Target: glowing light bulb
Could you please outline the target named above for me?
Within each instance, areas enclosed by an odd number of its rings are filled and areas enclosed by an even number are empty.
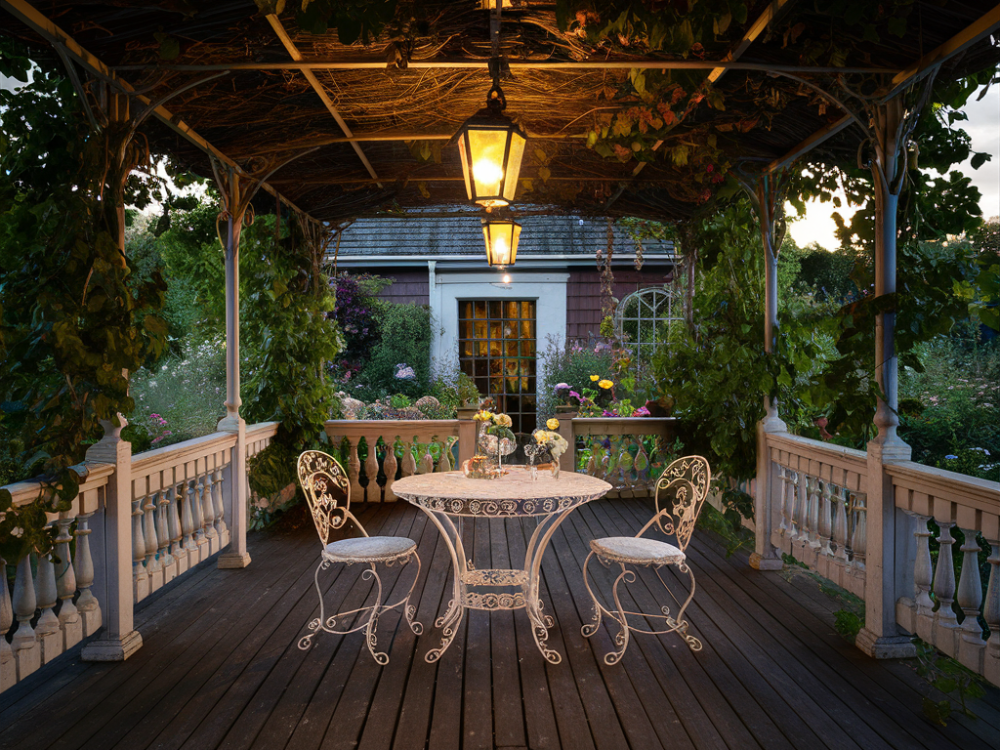
[[[511,283],[511,278],[509,274],[504,274],[502,278],[503,283],[507,284]]]
[[[493,247],[496,260],[496,262],[502,265],[509,262],[510,252],[510,248],[506,238],[502,235],[500,235],[495,238]]]
[[[474,163],[474,173],[476,181],[487,185],[499,184],[503,176],[503,171],[500,166],[492,160],[483,159]]]

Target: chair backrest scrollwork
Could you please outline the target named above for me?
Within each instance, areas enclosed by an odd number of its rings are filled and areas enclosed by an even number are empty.
[[[692,535],[696,521],[710,488],[711,472],[708,461],[700,456],[687,456],[672,462],[664,471],[656,483],[655,496],[657,511],[656,522],[663,534],[676,536],[678,547],[682,550],[686,549]]]
[[[353,521],[363,535],[368,535],[350,511],[350,484],[347,474],[335,458],[321,451],[307,450],[299,456],[297,467],[298,478],[306,497],[317,532],[323,545],[328,544],[330,532],[343,527],[348,520]]]

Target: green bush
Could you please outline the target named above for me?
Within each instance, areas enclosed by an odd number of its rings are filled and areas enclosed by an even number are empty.
[[[590,376],[613,377],[615,370],[615,361],[611,345],[605,342],[592,342],[572,341],[563,346],[559,340],[549,336],[545,350],[539,353],[539,364],[544,374],[539,380],[538,407],[539,416],[548,416],[555,413],[555,407],[563,401],[555,395],[555,386],[562,383],[569,385],[571,390],[582,395],[585,389],[594,389]]]
[[[368,362],[357,377],[357,382],[351,386],[352,395],[365,401],[370,401],[392,394],[402,394],[412,398],[418,398],[429,390],[431,329],[429,307],[411,304],[382,303],[379,307],[379,322],[380,338],[374,349]],[[412,367],[413,377],[397,377],[397,373]]]

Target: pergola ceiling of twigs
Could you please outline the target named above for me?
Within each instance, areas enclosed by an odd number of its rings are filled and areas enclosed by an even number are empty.
[[[416,206],[467,205],[457,149],[446,139],[482,105],[489,86],[490,12],[477,1],[398,2],[396,16],[369,46],[340,44],[335,28],[317,36],[298,28],[292,0],[279,18],[266,18],[252,0],[144,2],[139,0],[76,3],[36,0],[32,7],[129,84],[153,100],[223,69],[228,71],[169,100],[169,111],[220,153],[251,173],[299,154],[267,181],[286,199],[318,220],[335,222],[358,215]],[[555,2],[523,0],[503,10],[501,51],[510,62],[511,78],[502,82],[511,113],[530,135],[516,201],[537,211],[679,220],[691,215],[716,185],[701,176],[708,167],[756,172],[774,166],[815,134],[834,131],[846,114],[816,89],[835,93],[889,90],[892,78],[983,19],[995,3],[915,0],[902,36],[879,29],[877,43],[858,38],[837,73],[803,61],[799,37],[822,39],[825,18],[811,1],[749,2],[745,23],[735,23],[690,54],[672,56],[635,45],[588,42],[586,36],[557,28]],[[680,60],[698,64],[728,59],[735,61],[721,74],[710,66],[669,73],[685,95],[708,90],[705,79],[712,75],[723,106],[693,97],[658,145],[641,144],[645,160],[601,155],[586,138],[628,107],[657,105],[638,96],[631,71]],[[179,164],[207,177],[212,172],[205,151],[160,120],[145,127],[153,149],[168,152]],[[993,28],[945,62],[938,76],[951,79],[996,65],[1000,56]],[[811,159],[850,159],[864,136],[858,128],[845,126],[811,152]],[[47,38],[15,12],[0,23],[0,30],[50,48]],[[293,60],[316,63],[314,84]],[[774,18],[755,33],[754,25],[769,14]],[[678,158],[678,147],[691,150],[692,159]],[[592,63],[593,67],[559,67],[565,63]],[[6,11],[26,3],[0,2]],[[339,125],[320,93],[343,121]]]

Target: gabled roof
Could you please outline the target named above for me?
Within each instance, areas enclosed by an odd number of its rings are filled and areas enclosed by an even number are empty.
[[[430,209],[424,212],[410,212],[404,217],[385,216],[359,219],[342,231],[337,258],[344,259],[370,256],[379,258],[420,256],[425,259],[464,257],[483,257],[484,242],[479,211],[448,211],[449,216]],[[579,256],[593,261],[597,250],[607,248],[608,220],[569,216],[523,216],[516,219],[523,226],[518,249],[518,257],[541,256],[556,258]],[[613,255],[632,256],[637,252],[637,244],[631,233],[619,225],[614,225]],[[673,255],[673,242],[650,239],[642,242],[642,255],[664,259]]]

